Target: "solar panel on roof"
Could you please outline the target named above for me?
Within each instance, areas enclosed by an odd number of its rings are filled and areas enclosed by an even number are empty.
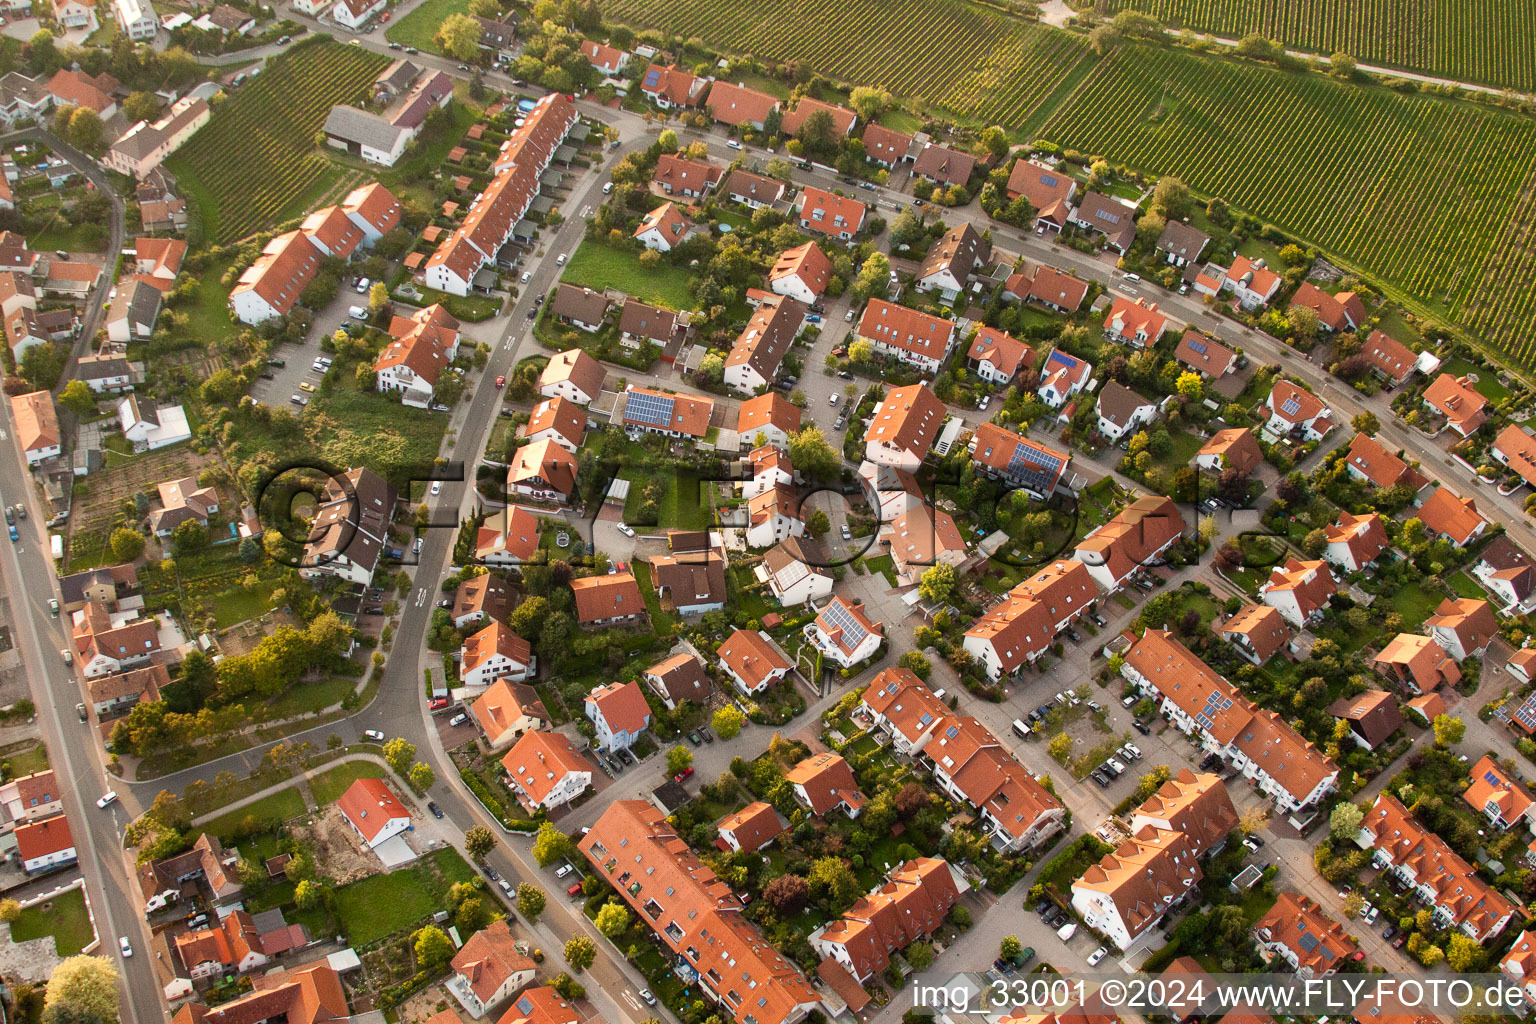
[[[1309,933],[1303,933],[1299,939],[1299,943],[1305,952],[1311,952],[1316,948],[1320,941],[1318,937]]]
[[[1208,351],[1206,344],[1200,340],[1192,340],[1188,343],[1190,349],[1198,354],[1205,355]]]
[[[1487,771],[1484,775],[1485,782],[1493,786],[1502,786],[1503,780],[1492,771]]]
[[[1118,224],[1120,219],[1119,215],[1107,211],[1101,210],[1098,213],[1099,217],[1111,224]]]
[[[646,392],[630,392],[625,411],[625,418],[633,422],[655,426],[669,426],[673,414],[675,402],[672,396],[657,395]]]
[[[842,631],[845,646],[849,649],[856,649],[869,634],[867,629],[854,618],[847,606],[839,602],[832,602],[822,613],[822,618],[833,627]]]
[[[1298,413],[1300,409],[1300,404],[1297,398],[1293,396],[1286,399],[1282,404],[1282,411],[1287,415],[1294,415]]]
[[[1064,459],[1053,452],[1042,450],[1029,445],[1018,444],[1010,459],[1006,472],[1012,478],[1021,482],[1025,487],[1042,494],[1048,494],[1053,490],[1065,463]]]
[[[659,69],[653,69],[648,71],[645,77],[643,85],[644,88],[655,88],[660,80],[660,73]]]
[[[1039,179],[1042,184],[1048,187],[1055,187],[1059,181],[1054,175],[1046,174],[1042,174]]]

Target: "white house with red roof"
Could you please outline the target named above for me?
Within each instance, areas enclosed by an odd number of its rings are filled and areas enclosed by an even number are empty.
[[[531,814],[540,809],[549,810],[572,801],[588,788],[592,781],[592,766],[575,748],[571,740],[562,734],[541,730],[534,730],[523,734],[501,760],[520,805]]]
[[[601,394],[606,371],[596,359],[581,349],[577,348],[556,354],[550,358],[539,378],[539,393],[546,397],[562,397],[581,406],[587,406]]]
[[[618,74],[627,64],[629,57],[627,52],[603,43],[588,40],[582,42],[580,49],[583,55],[593,67],[604,75],[611,76]]]
[[[690,227],[688,219],[674,203],[669,201],[660,205],[644,216],[633,234],[633,238],[649,249],[661,252],[668,252],[686,238]]]
[[[1375,512],[1358,516],[1342,511],[1337,521],[1326,528],[1327,547],[1323,553],[1325,559],[1346,572],[1358,572],[1374,564],[1377,558],[1390,544],[1382,516]]]
[[[1139,349],[1154,345],[1166,327],[1168,318],[1158,310],[1158,304],[1139,297],[1133,300],[1127,297],[1117,297],[1104,321],[1104,333],[1112,340]]]
[[[744,694],[750,695],[763,691],[786,676],[792,667],[762,630],[753,631],[738,629],[721,646],[718,651],[721,666]]]
[[[788,296],[808,305],[818,302],[834,272],[831,261],[813,241],[781,252],[767,275],[770,289],[777,294]]]
[[[643,691],[637,682],[614,682],[594,689],[584,699],[585,716],[593,723],[596,731],[595,744],[598,749],[606,751],[632,747],[649,726],[652,716]]]
[[[354,31],[360,30],[371,18],[386,8],[386,0],[339,0],[332,8],[331,14],[336,23]]]
[[[64,813],[51,817],[28,822],[17,827],[14,834],[17,857],[27,874],[34,874],[72,863],[77,859],[77,852],[68,821]]]
[[[1281,276],[1268,268],[1264,259],[1251,260],[1243,256],[1235,256],[1228,271],[1223,290],[1230,290],[1245,310],[1268,304],[1278,291],[1283,283]]]
[[[1291,381],[1281,379],[1276,381],[1265,404],[1269,417],[1264,429],[1270,434],[1277,437],[1299,436],[1306,441],[1322,440],[1336,426],[1332,411],[1320,398]]]
[[[1320,560],[1307,561],[1291,558],[1282,566],[1275,567],[1270,577],[1258,590],[1263,603],[1274,608],[1295,627],[1304,628],[1320,618],[1326,610],[1330,599],[1337,590],[1337,584],[1326,561]]]
[[[515,633],[504,623],[494,620],[490,624],[465,639],[461,648],[460,678],[465,687],[478,690],[486,688],[499,679],[504,678],[514,682],[524,682],[536,669],[536,659],[527,640]]]
[[[1061,409],[1070,398],[1084,389],[1092,379],[1093,367],[1090,363],[1055,348],[1047,358],[1041,369],[1037,396],[1052,409]]]
[[[355,781],[343,794],[338,803],[339,810],[369,849],[376,849],[390,839],[411,828],[411,817],[406,807],[392,792],[386,782],[378,778],[363,778]]]
[[[846,241],[851,240],[862,228],[867,212],[867,206],[855,199],[829,192],[810,186],[805,186],[795,203],[795,213],[802,228],[831,236]]]
[[[840,596],[833,598],[822,610],[818,617],[804,628],[804,637],[828,658],[845,669],[874,655],[883,641],[883,624],[869,619],[862,604],[851,602]]]
[[[738,411],[737,431],[747,444],[755,444],[757,436],[761,435],[765,445],[785,448],[788,444],[789,436],[801,429],[802,411],[777,392],[769,392],[763,395],[745,400],[741,404]]]
[[[934,372],[949,355],[955,343],[956,337],[954,322],[875,297],[868,302],[856,329],[857,337],[872,343],[877,352],[917,367],[924,372]]]

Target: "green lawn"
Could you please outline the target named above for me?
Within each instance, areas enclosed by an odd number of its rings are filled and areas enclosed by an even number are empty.
[[[385,31],[387,39],[404,45],[415,46],[424,52],[441,53],[433,38],[440,25],[452,14],[467,14],[469,10],[469,0],[427,0]]]
[[[657,593],[652,581],[650,564],[635,559],[631,564],[631,569],[651,617],[652,631],[658,634],[670,634],[675,626],[675,619],[670,615],[662,611]]]
[[[59,956],[71,956],[79,953],[94,937],[82,891],[74,889],[59,897],[23,910],[11,926],[11,936],[14,943],[52,935]]]
[[[894,571],[893,557],[888,554],[865,558],[865,565],[870,571],[882,573],[892,588],[898,586],[898,580]]]
[[[643,489],[654,475],[644,470],[624,469],[620,475],[631,482],[631,489],[626,503],[625,520],[631,524],[690,530],[706,530],[710,525],[712,516],[699,478],[695,475],[679,471],[667,474],[662,481],[662,492],[657,505],[656,521],[653,525],[638,513],[643,503]]]
[[[386,770],[370,762],[361,760],[343,763],[311,778],[310,787],[317,805],[323,806],[336,802],[355,780],[367,778],[384,778],[387,774]]]
[[[240,808],[225,813],[202,824],[198,829],[224,839],[232,835],[241,822],[249,816],[262,820],[275,818],[285,820],[302,815],[306,809],[302,795],[296,787],[287,787]]]
[[[1416,583],[1409,583],[1398,588],[1388,596],[1388,602],[1392,610],[1398,612],[1403,618],[1402,630],[1406,632],[1417,632],[1425,619],[1433,615],[1435,609],[1445,597],[1441,593],[1428,590]]]
[[[340,702],[357,688],[357,680],[345,677],[331,677],[326,679],[300,683],[263,707],[267,717],[274,720],[305,714],[317,713]]]
[[[42,743],[37,744],[5,755],[3,760],[6,770],[6,777],[12,779],[46,770],[49,766],[49,760],[46,748]]]
[[[569,260],[562,280],[580,286],[596,289],[615,288],[643,301],[678,310],[691,308],[692,302],[687,288],[692,276],[684,269],[663,264],[653,269],[642,268],[636,251],[611,247],[588,240],[583,242]],[[412,13],[417,13],[439,0],[428,0],[428,4]]]
[[[366,945],[376,940],[411,927],[430,915],[441,906],[443,895],[451,884],[474,879],[474,871],[453,849],[443,849],[411,867],[384,874],[371,876],[342,887],[335,892],[335,906],[341,929],[353,946]],[[433,866],[443,875],[441,883],[435,879]]]
[[[105,236],[100,225],[89,223],[71,225],[61,211],[55,211],[42,228],[29,236],[29,244],[36,247],[35,251],[44,252],[58,249],[70,252],[99,252],[103,246]]]
[[[1458,572],[1450,577],[1448,581],[1453,591],[1460,597],[1478,599],[1487,599],[1487,593],[1473,577],[1465,572]]]

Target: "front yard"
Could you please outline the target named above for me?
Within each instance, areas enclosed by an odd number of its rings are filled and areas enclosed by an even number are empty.
[[[59,956],[71,956],[80,952],[94,937],[82,890],[76,888],[43,903],[24,909],[11,925],[11,938],[14,943],[52,935]]]

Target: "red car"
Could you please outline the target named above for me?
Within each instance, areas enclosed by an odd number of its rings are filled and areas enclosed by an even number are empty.
[[[499,389],[505,388],[506,380],[505,375],[499,375],[495,380],[495,386]]]
[[[674,781],[680,783],[689,778],[694,774],[695,768],[690,765],[685,768],[674,776]]]
[[[446,708],[449,704],[449,698],[433,698],[429,700],[429,710],[435,711]]]
[[[582,893],[582,884],[579,882],[574,882],[567,890],[567,895],[574,898]]]

